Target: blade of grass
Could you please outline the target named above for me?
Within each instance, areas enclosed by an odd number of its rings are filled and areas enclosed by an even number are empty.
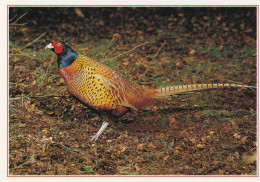
[[[21,50],[29,46],[30,46],[35,43],[48,32],[45,32],[43,33],[31,42],[30,42],[21,48]]]
[[[110,59],[105,60],[102,62],[113,60],[125,54],[127,54],[131,52],[137,48],[145,44],[149,43],[150,42],[145,42],[143,43],[138,45],[128,51],[125,52],[114,57]]]
[[[166,43],[166,40],[163,44],[158,50],[154,56],[152,60],[148,66],[146,70],[140,80],[143,80],[146,74],[150,68],[153,63],[155,59],[155,58],[163,47]]]

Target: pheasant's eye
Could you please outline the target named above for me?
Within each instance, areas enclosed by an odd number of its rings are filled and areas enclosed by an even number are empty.
[[[55,41],[52,43],[54,48],[55,48],[55,53],[59,54],[63,51],[64,47],[64,44],[63,43],[58,41]]]

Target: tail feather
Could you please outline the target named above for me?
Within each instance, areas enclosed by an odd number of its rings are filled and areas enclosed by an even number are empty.
[[[161,98],[166,97],[177,94],[182,93],[190,92],[200,90],[208,89],[212,89],[228,87],[235,87],[252,88],[257,88],[253,86],[242,85],[236,84],[228,84],[218,83],[216,84],[201,84],[183,85],[169,87],[165,87],[156,89],[156,98]]]

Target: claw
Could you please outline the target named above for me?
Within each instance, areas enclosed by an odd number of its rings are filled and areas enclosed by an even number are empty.
[[[93,136],[91,137],[90,141],[94,141],[94,142],[100,137],[98,136],[102,136],[101,135],[105,129],[108,125],[110,123],[106,122],[103,122],[102,126],[101,127],[97,133]]]

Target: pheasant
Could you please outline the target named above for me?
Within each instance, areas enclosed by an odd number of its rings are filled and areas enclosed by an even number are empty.
[[[176,94],[199,90],[229,87],[241,87],[254,88],[256,87],[236,84],[202,84],[184,85],[160,88],[151,88],[140,85],[132,81],[124,75],[101,63],[91,58],[80,55],[71,48],[67,42],[59,41],[53,41],[44,48],[46,49],[51,49],[57,56],[58,70],[64,80],[69,93],[74,96],[85,104],[99,113],[103,118],[103,124],[97,133],[91,137],[90,141],[96,141],[108,125],[112,117],[119,117],[129,111],[135,113],[150,105],[153,105],[157,99],[168,97]]]

